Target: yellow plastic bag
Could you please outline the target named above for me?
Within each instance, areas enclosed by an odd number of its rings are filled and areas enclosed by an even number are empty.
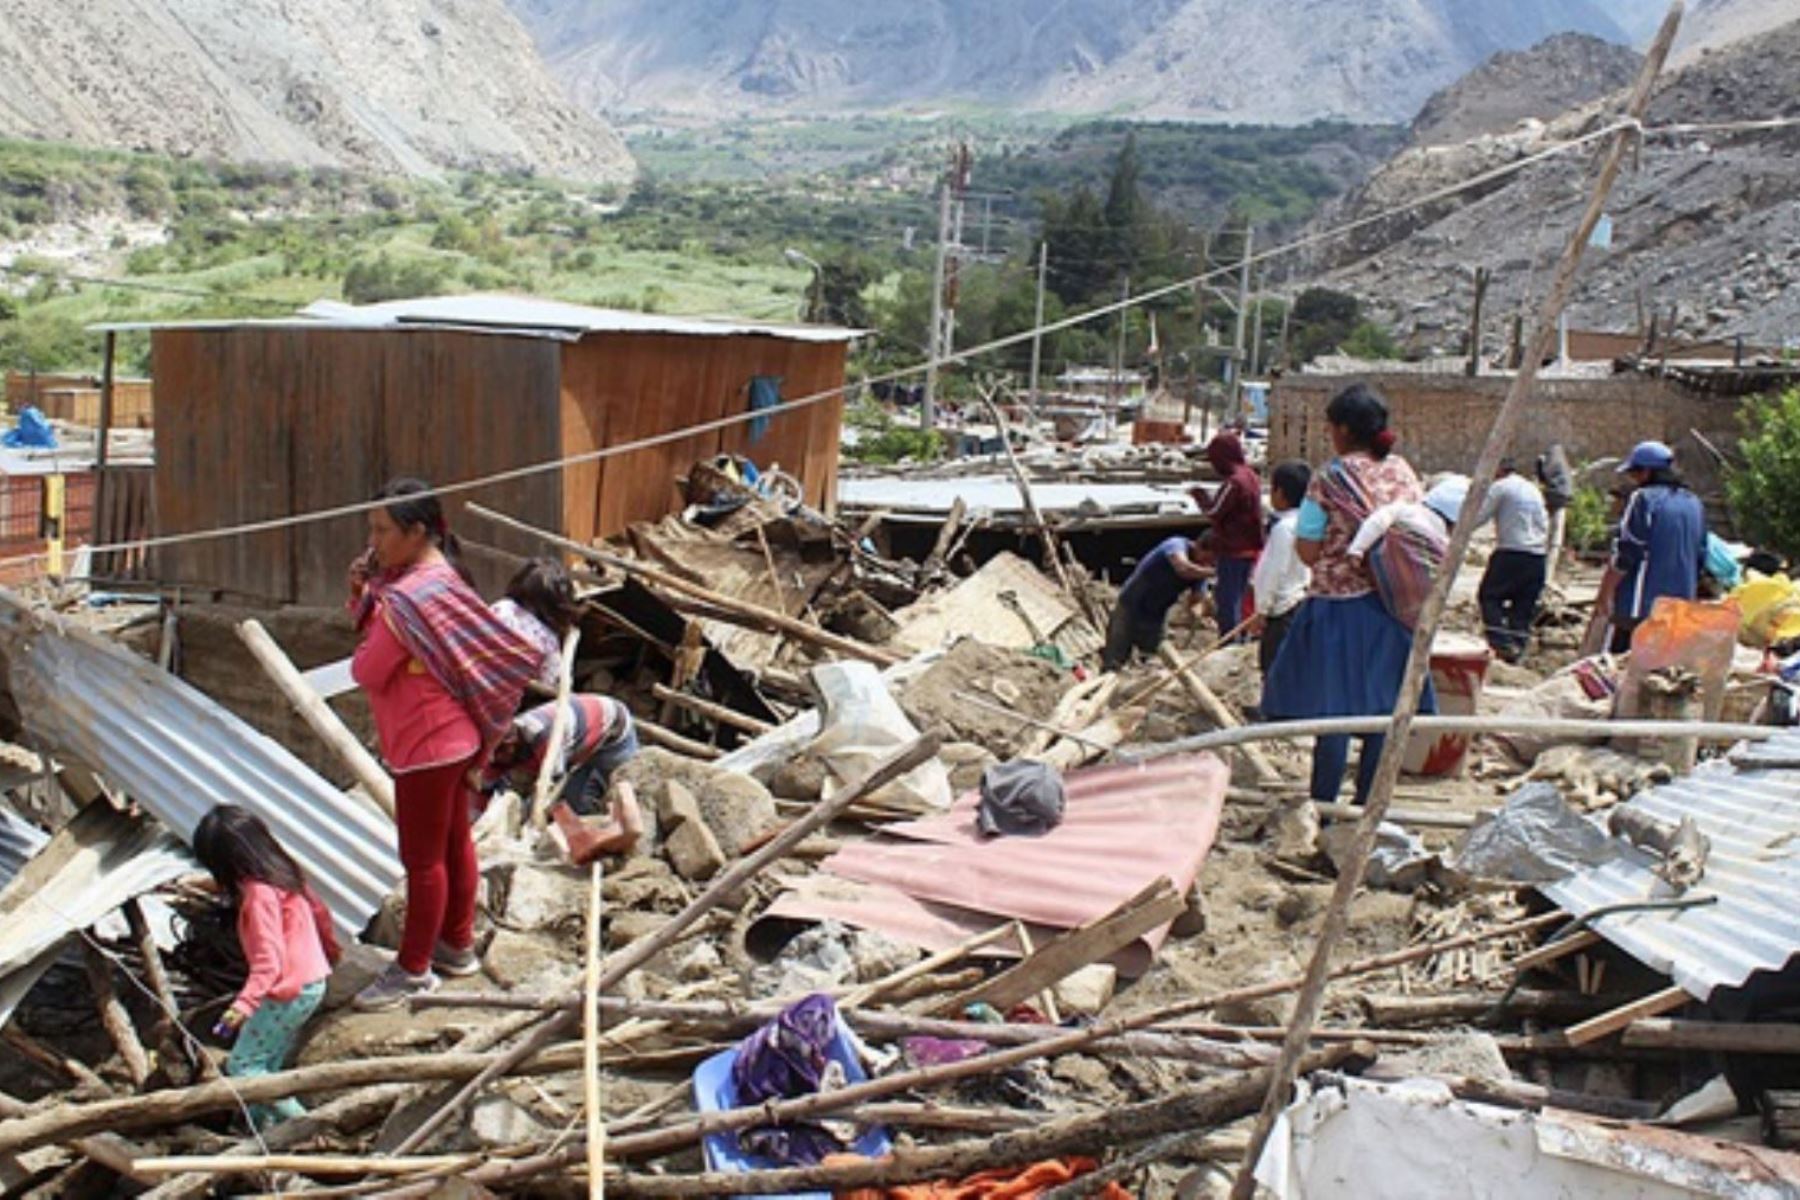
[[[1741,636],[1747,644],[1763,647],[1800,637],[1800,585],[1782,573],[1771,576],[1753,576],[1731,593],[1731,598],[1742,610]]]

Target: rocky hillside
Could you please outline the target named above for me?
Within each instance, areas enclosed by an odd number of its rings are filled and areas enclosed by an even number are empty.
[[[1032,110],[1281,123],[1330,117],[1388,122],[1409,120],[1427,96],[1500,50],[1526,48],[1557,32],[1574,29],[1622,42],[1627,37],[1604,7],[1619,0],[1328,0],[1060,0],[741,0],[510,0],[556,71],[588,106],[607,112],[659,110],[712,114],[932,107],[952,102],[987,103]]]
[[[424,174],[444,168],[525,169],[596,181],[625,180],[632,172],[631,158],[609,126],[572,104],[543,68],[527,35],[500,0],[82,0],[78,3],[0,0],[0,134],[245,161],[278,162]]]
[[[1642,312],[1676,313],[1680,332],[1711,337],[1741,335],[1754,344],[1779,345],[1800,330],[1800,130],[1715,132],[1649,138],[1636,171],[1622,177],[1609,206],[1612,247],[1590,251],[1571,312],[1576,326],[1635,330]],[[1456,349],[1466,324],[1473,267],[1486,265],[1495,273],[1488,303],[1490,344],[1499,344],[1514,313],[1540,297],[1552,266],[1589,195],[1592,155],[1574,154],[1533,166],[1480,194],[1372,224],[1330,244],[1303,275],[1361,295],[1417,349]],[[1648,124],[1737,122],[1774,116],[1800,117],[1800,20],[1704,56],[1663,81],[1653,101]],[[1549,122],[1452,146],[1409,147],[1317,223],[1322,229],[1377,213],[1596,127],[1612,108],[1602,101]]]
[[[1629,86],[1643,64],[1640,53],[1586,34],[1559,34],[1529,50],[1501,52],[1461,80],[1429,98],[1412,124],[1413,141],[1422,145],[1454,144],[1482,134],[1506,132],[1524,119],[1546,119]]]

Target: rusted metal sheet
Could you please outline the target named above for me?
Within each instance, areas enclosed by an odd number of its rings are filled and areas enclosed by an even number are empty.
[[[1672,824],[1691,816],[1712,845],[1704,875],[1691,893],[1717,896],[1717,903],[1674,911],[1625,912],[1601,918],[1592,926],[1596,932],[1703,1001],[1718,987],[1742,987],[1755,972],[1782,970],[1800,951],[1800,913],[1790,901],[1800,888],[1800,769],[1738,769],[1717,760],[1703,765],[1686,777],[1641,793],[1625,806]],[[1539,889],[1574,916],[1612,905],[1672,895],[1655,873],[1656,860],[1636,848],[1626,848],[1615,859]],[[1770,740],[1757,753],[1767,759],[1800,759],[1800,731],[1789,731]]]
[[[1168,877],[1180,892],[1192,887],[1216,836],[1229,773],[1222,761],[1204,753],[1145,764],[1097,767],[1071,773],[1065,779],[1067,802],[1062,824],[1042,837],[981,838],[974,827],[978,795],[964,795],[946,814],[886,827],[900,842],[852,844],[822,864],[830,875],[903,893],[911,901],[1061,930],[1107,915],[1160,877]],[[911,904],[892,907],[878,890],[832,906],[831,916],[903,938],[920,928],[920,911]],[[1125,974],[1142,974],[1168,933],[1166,927],[1143,937],[1117,964]]]

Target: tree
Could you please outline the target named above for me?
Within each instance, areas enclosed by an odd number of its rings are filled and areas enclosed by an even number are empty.
[[[1295,301],[1290,322],[1290,341],[1292,356],[1296,362],[1303,363],[1338,349],[1357,327],[1361,317],[1361,304],[1355,296],[1321,287],[1313,287],[1302,291]]]
[[[1140,180],[1141,174],[1135,132],[1129,132],[1119,153],[1110,179],[1104,213],[1112,253],[1123,271],[1135,272],[1138,267],[1148,209],[1141,190]]]
[[[1737,525],[1752,541],[1792,560],[1800,560],[1800,387],[1783,392],[1750,399],[1741,411],[1745,432],[1737,448],[1744,463],[1726,476],[1727,493]]]

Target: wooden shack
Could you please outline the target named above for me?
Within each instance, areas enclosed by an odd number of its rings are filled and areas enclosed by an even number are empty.
[[[846,354],[854,333],[840,329],[666,317],[502,296],[465,296],[357,307],[317,304],[295,319],[153,326],[152,359],[158,407],[154,505],[158,534],[168,536],[272,520],[368,500],[386,479],[408,475],[447,485],[517,471],[518,478],[456,494],[451,511],[471,499],[576,540],[590,541],[680,509],[677,481],[693,463],[724,452],[746,456],[764,470],[777,466],[801,481],[808,504],[825,509],[834,504]],[[357,515],[159,548],[153,572],[163,584],[268,603],[334,604],[341,600],[346,565],[363,546],[365,518]],[[818,403],[605,457],[603,451],[748,413],[757,378],[777,380],[782,402],[833,393]],[[462,532],[516,554],[540,549],[470,522]],[[483,586],[494,589],[509,570],[503,557],[472,559]]]

